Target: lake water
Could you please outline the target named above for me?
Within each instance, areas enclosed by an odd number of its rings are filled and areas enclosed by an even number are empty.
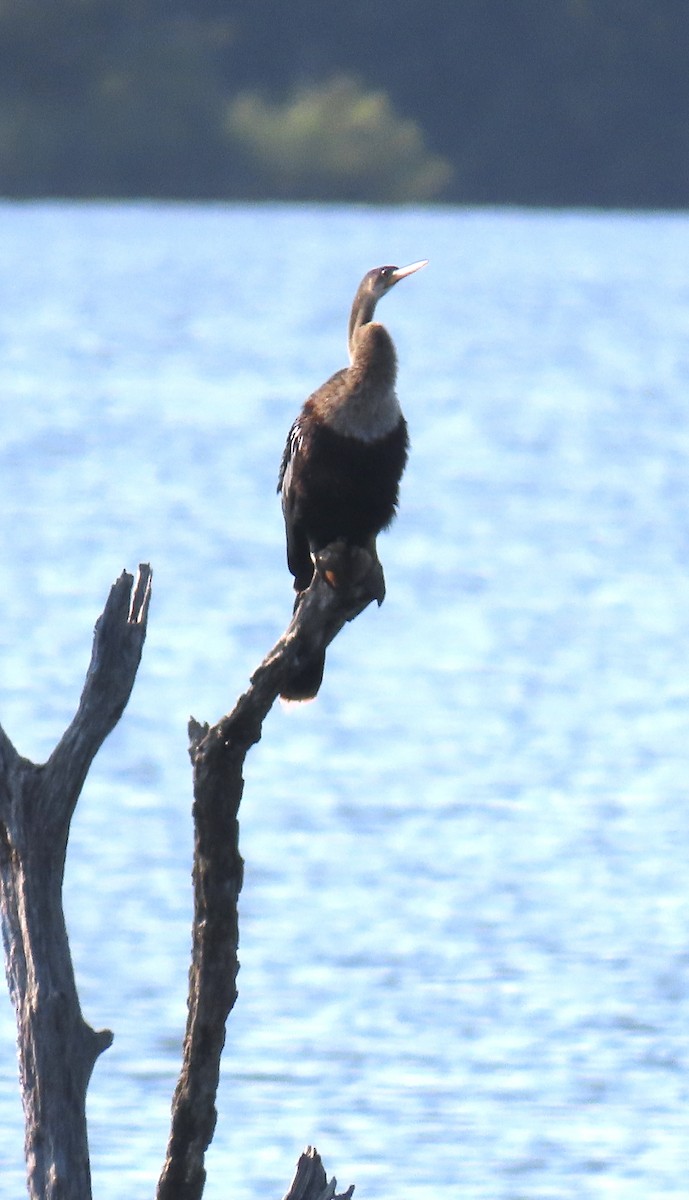
[[[191,797],[186,718],[214,721],[227,711],[288,621],[292,601],[275,480],[285,434],[305,395],[344,363],[347,311],[360,276],[374,264],[430,258],[430,266],[384,299],[379,311],[399,347],[401,396],[414,443],[397,523],[379,543],[389,592],[382,610],[370,609],[333,644],[318,702],[272,713],[249,761],[240,825],[247,875],[241,903],[240,996],[230,1021],[206,1196],[211,1200],[281,1196],[302,1147],[314,1142],[343,1188],[353,1181],[362,1200],[434,1200],[439,1194],[495,1200],[679,1197],[689,1195],[689,216],[139,205],[2,204],[0,271],[0,720],[23,754],[44,760],[74,713],[88,663],[93,625],[120,570],[153,563],[154,593],[145,653],[128,710],[94,764],[72,825],[65,903],[85,1017],[116,1032],[114,1046],[97,1062],[88,1097],[96,1200],[151,1197],[163,1157],[184,1025],[190,925]],[[0,994],[0,1154],[3,1197],[22,1196],[24,1171],[11,1004]]]

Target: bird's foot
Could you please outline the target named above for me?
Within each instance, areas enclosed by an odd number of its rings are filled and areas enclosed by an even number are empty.
[[[382,567],[377,557],[361,547],[338,541],[332,543],[313,555],[315,570],[332,589],[360,589],[365,591],[381,605],[385,596],[385,581]]]

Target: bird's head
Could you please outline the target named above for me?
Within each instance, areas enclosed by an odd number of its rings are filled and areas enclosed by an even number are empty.
[[[363,278],[356,293],[351,312],[348,334],[350,357],[353,360],[358,332],[362,327],[372,321],[377,303],[387,292],[401,280],[414,273],[426,265],[429,260],[420,260],[409,265],[402,267],[388,265],[372,269]]]
[[[420,260],[409,265],[401,267],[387,265],[375,268],[368,272],[361,284],[361,290],[367,292],[376,302],[401,280],[412,274],[427,265],[428,260]]]

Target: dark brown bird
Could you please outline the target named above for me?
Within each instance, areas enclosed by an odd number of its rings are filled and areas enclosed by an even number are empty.
[[[383,295],[400,281],[426,265],[426,259],[404,267],[384,266],[369,271],[364,277],[353,301],[348,330],[350,365],[336,373],[307,399],[288,436],[278,478],[285,521],[288,563],[298,594],[307,588],[314,574],[313,555],[335,541],[363,548],[376,558],[376,536],[392,522],[397,508],[400,480],[407,460],[408,432],[395,390],[397,367],[395,348],[387,329],[373,320],[376,305]],[[309,699],[317,694],[324,668],[324,654],[317,654],[296,672],[283,693],[285,699]]]

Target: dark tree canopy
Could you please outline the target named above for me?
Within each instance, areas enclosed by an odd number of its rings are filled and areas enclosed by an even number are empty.
[[[327,199],[675,207],[689,203],[689,90],[685,84],[689,39],[689,0],[361,0],[325,7],[314,0],[250,0],[71,0],[47,6],[38,0],[7,0],[0,8],[0,193],[9,196],[157,196],[161,197]]]

